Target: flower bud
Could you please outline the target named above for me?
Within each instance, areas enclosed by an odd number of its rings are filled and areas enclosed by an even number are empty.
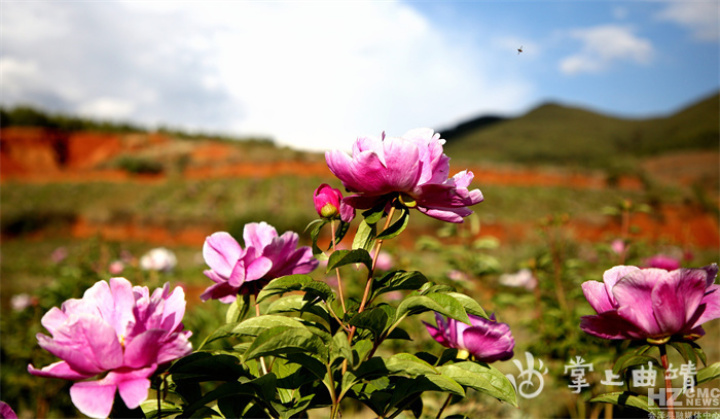
[[[345,222],[349,222],[355,217],[355,210],[351,207],[343,202],[343,194],[337,189],[335,189],[326,184],[322,184],[314,191],[314,202],[317,213],[322,217],[328,219],[332,219],[339,216]]]

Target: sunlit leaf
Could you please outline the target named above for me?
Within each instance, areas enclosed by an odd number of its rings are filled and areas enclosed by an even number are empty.
[[[697,371],[697,385],[707,382],[711,381],[715,379],[720,378],[720,362],[718,362],[708,366]]]
[[[284,354],[300,352],[309,353],[318,356],[323,359],[327,358],[328,349],[325,345],[321,338],[306,328],[302,328],[282,326],[270,328],[265,330],[258,335],[244,354],[243,357],[246,361],[264,356],[276,356]]]
[[[386,229],[379,233],[376,238],[378,240],[386,240],[391,239],[395,237],[404,231],[408,224],[409,218],[409,211],[407,208],[403,208],[400,217],[392,224]]]
[[[332,253],[329,259],[326,271],[327,273],[334,269],[350,264],[360,263],[364,264],[369,271],[372,266],[372,260],[368,252],[363,249],[355,249],[353,250],[338,250]]]
[[[364,219],[359,223],[357,231],[352,244],[352,249],[363,249],[368,251],[372,248],[375,238],[376,227],[375,224],[370,225]]]
[[[469,387],[511,404],[517,406],[516,392],[512,384],[504,374],[495,368],[485,363],[467,362],[459,362],[461,363],[447,364],[437,368],[444,375],[454,380],[461,385]]]
[[[470,325],[470,321],[462,304],[454,297],[447,294],[432,293],[425,295],[417,295],[406,297],[400,304],[397,309],[395,322],[405,315],[413,315],[428,311],[434,311],[451,318],[452,318]]]
[[[259,303],[271,296],[281,294],[292,291],[297,291],[307,284],[313,281],[312,277],[304,274],[297,274],[293,275],[289,275],[277,278],[269,282],[260,292],[255,300]]]
[[[624,406],[628,406],[637,408],[652,414],[656,417],[663,417],[661,411],[657,405],[656,405],[645,396],[635,394],[625,391],[627,392],[614,392],[600,395],[590,400],[592,402],[610,403],[615,405]]]

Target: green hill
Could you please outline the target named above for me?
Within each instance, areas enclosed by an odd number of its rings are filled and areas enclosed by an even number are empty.
[[[600,168],[606,168],[629,164],[634,158],[660,154],[677,150],[718,149],[720,138],[720,93],[716,93],[674,114],[662,118],[640,119],[626,119],[601,114],[587,110],[550,103],[543,104],[520,117],[502,120],[492,124],[464,130],[450,129],[446,148],[447,154],[461,161],[491,161],[530,164],[548,164],[579,165]]]

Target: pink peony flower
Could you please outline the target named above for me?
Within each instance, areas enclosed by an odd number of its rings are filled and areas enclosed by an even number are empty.
[[[11,406],[10,406],[6,403],[2,401],[0,401],[0,419],[17,419],[18,417],[16,413],[14,411]]]
[[[623,239],[616,239],[612,241],[611,245],[611,249],[614,253],[618,255],[622,255],[625,253],[626,249],[626,245]]]
[[[705,334],[701,324],[720,317],[720,286],[713,284],[718,272],[717,264],[712,264],[703,268],[693,269],[679,269],[670,271],[654,268],[641,269],[634,266],[617,266],[605,272],[603,276],[604,283],[596,281],[588,281],[582,284],[584,294],[591,306],[599,314],[582,317],[580,327],[584,332],[606,339],[646,339],[654,343],[661,343],[668,340],[674,335],[679,335],[684,338],[695,339]]]
[[[508,324],[497,322],[493,313],[489,320],[478,316],[469,315],[472,326],[449,318],[445,319],[441,314],[435,313],[437,328],[423,321],[431,336],[442,345],[451,348],[455,348],[473,355],[478,360],[484,362],[491,362],[510,359],[514,354],[513,350],[515,343]]]
[[[256,294],[271,280],[285,275],[309,273],[317,267],[318,261],[313,257],[311,248],[307,246],[297,248],[299,236],[290,230],[279,237],[275,228],[264,222],[245,224],[243,236],[246,248],[242,248],[238,242],[227,232],[216,232],[206,239],[203,249],[204,259],[211,269],[204,271],[205,275],[216,283],[207,289],[201,296],[201,300],[217,299],[224,303],[232,303],[238,294]]]
[[[473,212],[466,207],[479,203],[484,199],[480,189],[467,190],[473,178],[472,172],[463,171],[448,179],[450,159],[443,153],[444,140],[430,129],[421,128],[410,131],[402,137],[386,137],[384,133],[381,138],[371,137],[359,137],[353,146],[352,157],[341,151],[336,150],[326,152],[326,160],[329,168],[342,182],[346,189],[357,194],[344,198],[347,203],[358,209],[367,209],[383,203],[389,203],[397,197],[407,208],[416,208],[421,212],[431,217],[446,221],[458,223]]]
[[[387,271],[393,268],[394,262],[393,258],[388,252],[384,251],[380,251],[377,257],[375,268],[381,270]]]
[[[675,270],[680,268],[680,261],[670,256],[660,254],[652,256],[644,261],[644,267],[649,268],[656,268],[663,269],[668,271]]]
[[[52,335],[37,334],[39,346],[63,360],[37,370],[32,364],[28,366],[28,371],[37,376],[58,378],[77,381],[70,389],[71,398],[76,407],[84,414],[91,417],[107,417],[111,411],[116,390],[129,409],[137,408],[147,397],[151,375],[162,365],[191,353],[190,331],[183,331],[182,319],[185,311],[185,294],[178,286],[170,293],[169,283],[150,294],[147,287],[132,286],[126,278],[110,278],[109,283],[101,280],[85,292],[82,299],[70,299],[63,303],[61,309],[54,307],[42,317],[42,324]],[[106,373],[105,377],[90,381],[86,380]]]
[[[355,215],[355,209],[351,206],[344,202],[342,193],[337,189],[335,189],[326,184],[322,184],[315,190],[313,198],[316,210],[319,215],[324,218],[332,219],[339,216],[341,220],[347,223],[351,222]]]
[[[115,260],[109,264],[108,270],[111,275],[117,275],[121,274],[125,267],[124,263],[120,260]]]

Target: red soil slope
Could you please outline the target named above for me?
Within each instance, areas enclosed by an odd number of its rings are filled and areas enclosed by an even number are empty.
[[[123,134],[80,132],[66,133],[39,128],[12,127],[0,130],[0,181],[49,183],[54,182],[114,181],[121,182],[163,182],[166,175],[135,176],[114,168],[108,162],[121,155],[151,155],[160,160],[183,156],[186,160],[183,176],[189,179],[232,177],[269,177],[282,175],[332,177],[322,157],[277,161],[250,161],[241,148],[229,143],[202,141],[185,142],[182,148],[174,141],[160,134]],[[720,247],[720,236],[717,218],[692,206],[666,206],[660,207],[657,216],[635,215],[633,221],[644,239],[705,247]],[[484,185],[562,186],[580,188],[601,189],[608,186],[602,174],[581,174],[558,170],[534,170],[523,168],[454,167],[453,172],[466,169],[474,171],[476,180]],[[99,233],[113,240],[138,240],[156,243],[199,245],[216,226],[194,226],[172,231],[161,227],[128,225],[95,225],[80,219],[72,229],[73,236],[86,237]],[[686,185],[717,180],[719,174],[699,168],[717,167],[718,153],[699,153],[648,160],[644,168],[664,181]],[[598,225],[576,220],[567,226],[579,240],[601,240],[620,235],[620,225],[616,220],[609,218]],[[525,239],[536,226],[529,224],[484,224],[482,233],[496,236],[502,240],[515,241]],[[637,178],[621,178],[616,188],[639,191],[643,186]]]

